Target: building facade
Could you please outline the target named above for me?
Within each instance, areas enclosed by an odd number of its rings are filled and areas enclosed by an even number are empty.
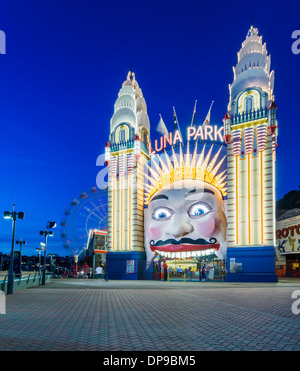
[[[295,209],[288,210],[284,212],[277,218],[276,229],[276,243],[277,247],[276,252],[276,272],[278,276],[291,277],[300,277],[300,208],[293,208]]]
[[[223,139],[227,154],[227,232],[226,239],[227,255],[222,257],[226,262],[227,268],[226,281],[265,281],[272,282],[276,280],[275,267],[276,226],[275,217],[275,169],[277,138],[277,127],[276,106],[274,100],[274,71],[271,70],[270,56],[257,31],[252,25],[238,54],[237,66],[233,67],[234,78],[229,87],[229,101],[226,115],[223,121]],[[150,124],[144,97],[133,72],[130,71],[119,92],[110,125],[110,137],[105,149],[108,172],[108,240],[107,263],[109,278],[134,279],[151,278],[151,269],[146,270],[145,241],[144,211],[146,187],[145,178],[145,166],[151,162]],[[204,150],[205,144],[202,150],[198,145],[199,153],[194,152],[195,165],[177,166],[182,178],[177,180],[201,181],[214,186],[211,179],[215,179],[216,170],[208,164],[211,149],[208,155]],[[156,154],[158,161],[153,163],[157,168],[155,181],[161,190],[164,184],[171,185],[170,175],[174,166],[170,165],[167,175],[164,169],[170,162],[164,163],[160,154]],[[195,132],[212,133],[213,128],[204,125]],[[215,250],[220,249],[217,239],[213,237]],[[192,167],[199,177],[187,176],[188,172],[193,173]],[[205,177],[203,172],[213,173],[212,177]],[[179,136],[174,131],[173,139]],[[173,140],[165,137],[169,143]],[[175,251],[184,251],[185,247]],[[226,244],[222,240],[222,248]],[[201,156],[207,159],[202,161]],[[154,252],[153,243],[151,247]]]

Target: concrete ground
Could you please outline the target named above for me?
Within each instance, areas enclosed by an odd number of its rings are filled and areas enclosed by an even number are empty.
[[[6,314],[0,314],[0,350],[5,351],[21,350],[28,351],[165,351],[213,351],[217,350],[300,351],[300,314],[296,314],[300,306],[300,280],[288,279],[273,283],[179,282],[149,281],[113,281],[62,279],[55,279],[49,284],[18,291],[5,297],[6,303]],[[291,294],[297,290],[298,295],[293,298]]]

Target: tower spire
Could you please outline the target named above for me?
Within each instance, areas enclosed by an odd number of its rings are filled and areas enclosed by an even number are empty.
[[[133,79],[133,76],[132,65],[130,65],[129,75],[131,80]]]

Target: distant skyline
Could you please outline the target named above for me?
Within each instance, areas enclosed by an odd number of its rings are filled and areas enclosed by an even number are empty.
[[[52,239],[48,239],[48,252],[69,255],[73,252],[63,247],[59,224],[67,207],[78,195],[96,185],[96,177],[100,169],[96,164],[97,157],[104,152],[105,145],[109,138],[109,126],[117,94],[131,67],[142,90],[146,101],[150,120],[152,142],[158,134],[156,130],[160,113],[169,130],[173,128],[172,111],[175,106],[181,130],[190,124],[195,101],[197,99],[196,125],[202,125],[212,100],[211,123],[221,126],[229,99],[228,85],[234,80],[232,68],[237,62],[237,54],[253,21],[263,39],[271,56],[271,67],[275,72],[275,102],[278,107],[278,131],[276,200],[280,199],[289,191],[299,189],[300,128],[299,117],[300,55],[292,52],[292,33],[300,28],[299,19],[300,3],[295,1],[271,2],[254,1],[247,3],[233,1],[229,3],[188,1],[177,3],[154,1],[145,4],[137,1],[106,3],[95,1],[70,1],[50,2],[14,0],[0,3],[0,29],[6,34],[6,54],[0,55],[1,157],[1,185],[0,212],[11,211],[13,202],[17,211],[25,211],[25,219],[16,221],[16,238],[28,241],[23,250],[24,255],[32,255],[43,239],[38,233],[45,228],[48,220],[58,222]],[[11,222],[0,217],[0,251],[7,254],[11,248]]]

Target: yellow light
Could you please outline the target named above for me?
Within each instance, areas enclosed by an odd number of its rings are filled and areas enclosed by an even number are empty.
[[[219,189],[224,197],[227,193],[225,171],[218,173],[221,166],[226,157],[226,154],[223,158],[218,159],[223,147],[222,146],[211,160],[211,155],[213,148],[213,144],[205,157],[205,144],[197,162],[196,161],[195,151],[192,160],[189,151],[187,156],[184,158],[181,147],[180,146],[179,162],[172,146],[172,150],[174,165],[171,164],[171,160],[165,151],[165,161],[159,156],[160,167],[154,159],[152,162],[152,167],[147,165],[148,170],[150,171],[150,175],[145,174],[146,178],[149,180],[150,184],[146,185],[145,204],[147,205],[150,199],[158,190],[179,180],[188,179],[200,180],[210,184]]]
[[[113,191],[113,199],[115,203],[116,197],[116,179],[117,178],[113,177],[113,187],[112,185]],[[112,206],[113,212],[113,216],[112,225],[116,226],[116,208],[114,203]],[[113,246],[112,246],[115,251],[116,245],[116,229],[114,226],[113,231]]]
[[[239,203],[239,163],[240,157],[238,156],[236,156],[236,177],[235,175],[236,183],[236,243],[238,246],[239,242]]]
[[[275,194],[275,161],[273,156],[272,164],[272,168],[273,172],[272,177],[273,175],[273,243],[274,247],[276,244],[276,240],[275,229],[276,223],[275,206],[275,199],[276,201]]]
[[[251,205],[252,201],[251,188],[251,155],[250,153],[247,155],[248,159],[248,243],[251,244]]]
[[[264,222],[263,217],[264,219],[264,214],[263,216],[264,211],[263,202],[264,202],[263,191],[263,153],[265,152],[261,151],[260,154],[260,188],[261,206],[261,244],[263,244],[264,240],[263,234]]]
[[[132,177],[131,173],[128,177],[128,209],[129,207],[128,214],[128,238],[129,246],[130,250],[132,248],[131,243],[131,233],[132,229],[131,222],[131,201],[132,183]]]

